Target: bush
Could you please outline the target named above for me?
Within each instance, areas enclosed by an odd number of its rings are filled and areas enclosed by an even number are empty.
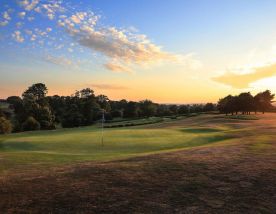
[[[0,134],[6,134],[11,133],[12,129],[12,125],[10,121],[3,117],[0,117]]]
[[[34,117],[30,116],[31,117],[28,117],[26,121],[22,124],[23,131],[27,131],[40,130],[40,124]]]
[[[55,125],[48,121],[44,120],[42,120],[41,122],[40,120],[41,129],[44,130],[52,130],[56,128]]]

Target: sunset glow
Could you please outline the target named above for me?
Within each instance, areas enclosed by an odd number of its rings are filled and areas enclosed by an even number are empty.
[[[275,93],[276,63],[276,2],[272,0],[262,1],[220,1],[216,0],[206,1],[185,1],[181,0],[165,1],[149,0],[134,1],[120,0],[112,2],[107,0],[92,0],[73,1],[51,0],[46,1],[36,0],[2,0],[0,11],[0,98],[6,98],[12,95],[19,95],[30,85],[37,82],[42,82],[46,84],[49,90],[49,95],[70,95],[77,90],[87,87],[92,88],[96,94],[105,94],[110,98],[116,100],[125,99],[138,101],[146,98],[161,103],[193,103],[216,102],[219,98],[231,93],[235,94],[250,90],[253,94],[259,91],[269,89]]]

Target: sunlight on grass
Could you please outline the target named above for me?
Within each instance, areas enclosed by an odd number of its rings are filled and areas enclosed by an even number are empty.
[[[187,148],[198,146],[206,145],[226,140],[233,137],[231,135],[224,133],[219,129],[198,127],[192,128],[184,128],[179,127],[158,129],[152,128],[125,128],[105,129],[104,140],[104,147],[101,146],[101,130],[95,127],[71,129],[62,129],[54,131],[45,131],[24,133],[7,135],[0,138],[0,156],[3,163],[0,170],[8,170],[14,168],[19,168],[23,166],[44,166],[87,161],[105,161],[141,155]]]

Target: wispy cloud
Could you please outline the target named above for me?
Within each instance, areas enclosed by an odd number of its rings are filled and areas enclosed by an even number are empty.
[[[129,68],[122,65],[115,64],[110,62],[110,63],[103,64],[105,65],[103,66],[109,70],[113,71],[114,72],[123,72],[132,73],[132,70]]]
[[[20,31],[16,31],[12,34],[12,38],[13,37],[15,41],[20,43],[24,42],[24,39]]]
[[[1,15],[0,22],[0,26],[3,26],[1,27],[8,25],[10,20],[11,20],[11,16],[10,15],[11,11],[7,10],[9,11],[4,11]]]
[[[21,42],[25,40],[30,40],[33,46],[38,46],[42,48],[49,47],[51,43],[53,52],[61,48],[60,43],[64,43],[64,50],[66,50],[71,54],[75,54],[76,50],[82,51],[84,50],[92,52],[92,56],[99,55],[104,60],[103,67],[114,72],[122,72],[131,73],[135,69],[140,67],[145,68],[163,63],[181,63],[185,69],[198,69],[200,62],[191,54],[182,55],[173,53],[166,51],[160,46],[154,43],[144,34],[140,33],[137,29],[132,26],[128,28],[121,28],[114,26],[109,26],[100,22],[101,16],[96,14],[90,10],[79,11],[74,7],[70,6],[69,3],[61,0],[51,0],[47,1],[37,0],[16,0],[22,11],[17,15],[26,21],[32,21],[34,13],[48,18],[53,22],[50,27],[59,26],[54,30],[49,27],[45,29],[32,29],[32,34],[27,34],[22,25],[19,26],[23,28],[21,32],[14,33],[13,37],[16,41]],[[68,41],[74,40],[77,45],[72,49]],[[8,22],[9,14],[5,14],[5,20],[1,25],[6,25]],[[56,31],[62,34],[60,38],[53,38]],[[62,33],[59,31],[65,31],[67,34]]]
[[[271,64],[262,67],[258,67],[253,69],[253,72],[244,74],[239,74],[232,72],[225,73],[224,75],[216,77],[213,78],[214,81],[228,85],[238,89],[247,88],[251,85],[250,84],[263,79],[272,77],[276,75],[276,64]]]
[[[26,12],[19,12],[18,15],[20,18],[24,19],[25,15],[26,17]]]
[[[124,86],[113,84],[92,84],[88,86],[90,87],[99,89],[108,90],[125,90],[130,88]]]
[[[97,24],[99,17],[92,13],[80,12],[73,15],[69,18],[60,19],[58,24],[66,29],[66,30],[80,45],[102,54],[111,60],[104,66],[113,71],[125,71],[129,72],[130,68],[125,68],[132,64],[145,64],[157,62],[163,60],[175,60],[176,56],[160,49],[162,48],[154,44],[144,35],[131,33],[125,30],[120,30],[114,27],[97,27]],[[111,61],[116,62],[111,64]]]
[[[44,57],[45,61],[49,62],[56,65],[65,66],[65,67],[72,66],[74,65],[73,61],[63,56],[56,56],[48,55]]]

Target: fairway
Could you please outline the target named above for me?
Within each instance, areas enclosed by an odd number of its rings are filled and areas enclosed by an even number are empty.
[[[220,115],[212,115],[204,114],[195,117],[134,127],[112,128],[105,129],[104,147],[101,143],[101,129],[95,126],[71,129],[62,129],[54,131],[43,131],[1,136],[0,149],[1,172],[0,177],[0,210],[9,213],[19,213],[23,210],[32,213],[83,213],[153,213],[211,213],[232,212],[245,213],[249,210],[254,210],[258,213],[272,213],[276,208],[275,197],[276,187],[275,183],[276,175],[276,114],[254,115],[254,119],[230,118]]]
[[[6,136],[0,136],[0,155],[2,162],[0,168],[2,172],[7,172],[14,168],[24,168],[36,166],[51,166],[55,165],[86,161],[105,161],[130,157],[135,156],[187,148],[221,142],[234,137],[230,132],[234,130],[231,127],[223,126],[212,128],[201,126],[187,127],[182,122],[189,121],[194,121],[195,119],[184,118],[178,121],[170,122],[164,122],[146,126],[127,128],[109,128],[104,130],[104,145],[102,145],[101,140],[102,133],[100,128],[94,126],[82,128],[68,129],[63,129],[52,131],[44,131],[13,134]],[[201,120],[206,121],[210,116],[200,116]],[[157,126],[165,126],[160,128]]]

